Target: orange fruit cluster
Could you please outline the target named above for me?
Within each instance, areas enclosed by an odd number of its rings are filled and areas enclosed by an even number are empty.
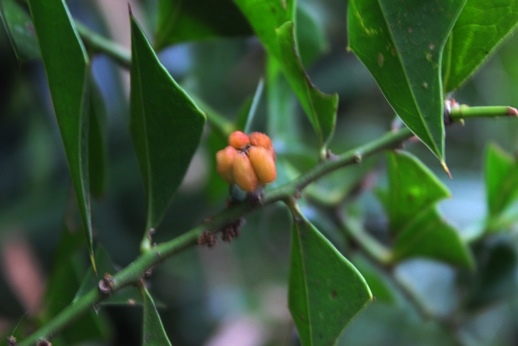
[[[229,146],[221,150],[216,153],[217,167],[218,172],[224,180],[231,184],[236,184],[243,190],[247,192],[255,191],[258,187],[263,186],[274,181],[276,177],[275,154],[270,138],[266,134],[258,132],[254,132],[248,135],[240,131],[235,131],[229,136],[228,141]]]

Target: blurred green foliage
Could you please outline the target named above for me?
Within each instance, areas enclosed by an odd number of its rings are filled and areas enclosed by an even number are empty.
[[[511,345],[516,343],[517,283],[517,212],[515,178],[518,122],[511,118],[469,120],[446,128],[446,161],[454,179],[448,178],[432,153],[420,143],[406,142],[404,149],[413,154],[411,161],[421,167],[415,156],[430,169],[410,171],[415,183],[412,193],[420,193],[419,185],[431,180],[451,193],[452,199],[426,203],[438,225],[457,240],[461,260],[446,261],[465,264],[474,259],[473,268],[460,268],[423,258],[424,251],[407,251],[390,264],[364,248],[371,240],[397,252],[398,240],[390,230],[393,221],[389,208],[402,208],[396,200],[380,205],[373,188],[393,190],[395,154],[390,154],[388,178],[383,154],[363,161],[361,165],[329,174],[307,189],[298,205],[311,224],[304,224],[320,242],[332,244],[347,266],[358,269],[376,298],[350,323],[338,343],[345,345],[376,345],[390,342],[403,345]],[[209,16],[206,8],[198,15],[194,5],[187,6],[185,20],[178,23],[179,36],[169,36],[164,1],[132,4],[134,13],[156,49],[162,64],[205,113],[220,115],[227,131],[240,125],[261,78],[265,78],[265,90],[256,110],[250,129],[269,132],[276,147],[278,179],[271,189],[290,181],[317,164],[323,143],[338,154],[379,137],[390,129],[394,113],[369,72],[352,53],[347,52],[347,2],[335,0],[319,1],[301,0],[287,3],[295,9],[272,27],[294,20],[299,56],[288,54],[291,25],[279,32],[249,37],[250,30],[261,30],[261,19],[244,21],[238,10],[253,12],[254,1],[225,2],[230,18],[238,17],[234,32],[219,15]],[[42,60],[36,60],[35,35],[26,6],[21,2],[1,0],[3,22],[16,23],[0,30],[0,257],[0,335],[16,335],[20,340],[70,303],[86,279],[91,280],[85,239],[56,117]],[[241,339],[263,345],[297,344],[295,326],[288,309],[288,280],[290,269],[291,219],[289,209],[277,203],[249,214],[241,236],[230,245],[219,241],[215,249],[194,248],[175,256],[155,269],[142,298],[132,292],[123,296],[128,305],[96,307],[52,343],[64,346],[88,340],[100,344],[139,345],[157,317],[149,292],[155,299],[165,332],[173,345],[197,345]],[[99,255],[103,246],[117,269],[130,263],[138,256],[147,221],[146,194],[129,129],[129,85],[126,73],[104,54],[92,55],[90,66],[99,96],[92,85],[91,119],[99,119],[98,138],[91,143],[105,142],[107,156],[90,161],[101,163],[91,174],[93,237]],[[159,243],[180,235],[225,208],[228,188],[215,172],[214,153],[225,146],[226,138],[213,126],[206,126],[192,161],[152,240]],[[513,36],[454,96],[459,102],[471,105],[518,105],[518,39]],[[71,16],[109,38],[130,32],[125,2],[111,12],[98,3],[76,0],[67,2]],[[297,102],[297,96],[318,90],[339,96],[335,130],[328,115],[311,113],[311,103]],[[472,51],[454,41],[448,50],[460,60]],[[513,29],[514,7],[502,36],[494,35],[494,46]],[[464,81],[465,70],[443,87],[450,91]],[[280,35],[286,46],[267,46],[268,35]],[[450,254],[452,245],[433,240],[428,245]],[[112,264],[105,258],[98,262],[101,276]],[[149,326],[142,330],[142,299]],[[106,111],[106,119],[94,117],[101,107]],[[28,263],[15,258],[11,249],[17,250]],[[20,242],[28,247],[28,253],[14,247]],[[471,9],[481,1],[467,1]],[[197,31],[184,31],[208,23]],[[102,152],[90,145],[91,154]],[[486,60],[483,54],[474,65]],[[288,53],[285,64],[278,61]],[[29,286],[32,296],[22,289]]]

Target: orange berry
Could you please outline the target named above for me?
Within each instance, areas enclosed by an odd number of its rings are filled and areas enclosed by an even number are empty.
[[[245,147],[250,144],[250,140],[248,136],[243,132],[239,131],[235,131],[230,134],[228,141],[229,145],[237,149],[241,149]]]
[[[237,185],[243,190],[247,192],[251,192],[256,190],[258,183],[258,179],[251,164],[249,157],[245,153],[239,152],[234,160],[233,171],[233,177]]]
[[[256,146],[262,147],[268,150],[269,150],[273,149],[272,144],[270,139],[266,134],[258,132],[252,132],[249,137],[251,145]]]
[[[263,185],[273,182],[276,178],[276,170],[275,161],[272,156],[270,151],[262,147],[256,146],[250,146],[248,153],[249,159],[256,175],[260,183]]]
[[[237,156],[238,152],[232,146],[227,146],[226,148],[221,150],[216,153],[217,170],[221,177],[230,184],[234,183],[233,170],[234,161]]]

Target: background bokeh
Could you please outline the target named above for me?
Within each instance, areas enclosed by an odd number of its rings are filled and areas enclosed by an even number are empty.
[[[3,27],[0,36],[0,333],[8,336],[20,321],[34,318],[42,308],[47,280],[55,265],[54,253],[65,225],[70,228],[79,228],[75,215],[69,175],[41,60],[17,62]],[[286,289],[289,263],[290,214],[279,203],[249,215],[241,237],[230,244],[219,242],[214,249],[200,248],[190,249],[168,261],[158,268],[150,281],[150,289],[164,307],[160,312],[166,329],[174,345],[288,345],[295,341],[295,332],[287,307]],[[93,201],[93,219],[96,242],[104,246],[116,264],[126,266],[137,256],[145,222],[144,191],[128,129],[128,73],[104,55],[93,58],[93,71],[105,102],[109,158],[107,191],[102,198]],[[338,92],[340,99],[336,135],[330,148],[338,153],[375,138],[390,129],[393,113],[366,68],[347,49],[346,1],[336,0],[315,1],[301,0],[300,4],[315,17],[324,35],[325,53],[307,68],[312,79],[324,92]],[[180,85],[233,122],[247,98],[253,95],[260,78],[264,76],[265,54],[259,42],[253,37],[213,39],[170,47],[159,53],[162,61]],[[441,203],[440,208],[445,218],[465,233],[485,214],[485,194],[483,180],[484,149],[488,142],[495,142],[512,154],[518,151],[518,119],[472,119],[463,126],[457,124],[447,129],[446,158],[454,179],[448,178],[433,155],[420,143],[410,143],[404,147],[414,153],[450,188],[453,198]],[[423,318],[408,301],[408,294],[400,294],[397,303],[374,302],[354,320],[344,334],[341,345],[381,345],[390,340],[393,345],[452,345],[456,341],[443,332],[436,320]],[[223,142],[208,128],[182,185],[157,233],[155,241],[160,242],[181,234],[224,207],[227,190],[223,180],[216,176],[211,155]],[[472,105],[518,105],[518,37],[512,37],[500,51],[453,97],[461,103]],[[432,315],[439,316],[452,312],[459,290],[454,286],[458,277],[449,266],[425,260],[412,260],[398,266],[394,272],[416,298],[422,298]],[[474,345],[511,344],[516,339],[516,269],[511,267],[506,297],[473,313],[466,328],[466,339]],[[111,37],[129,47],[129,23],[125,2],[72,0],[67,2],[74,17],[96,31]],[[123,306],[101,308],[99,316],[106,320],[108,339],[99,343],[124,345],[139,344],[141,308]],[[304,204],[304,211],[349,259],[363,260],[346,244],[344,235],[315,204]],[[384,215],[371,190],[366,190],[348,205],[362,209],[368,216],[367,226],[375,233],[384,227]],[[132,1],[133,10],[151,38],[156,24],[156,1]],[[297,105],[293,125],[309,147],[315,142],[313,131]],[[364,164],[373,170],[373,184],[384,184],[383,154]],[[508,246],[512,249],[509,261],[515,261],[516,236],[513,230],[504,236],[495,237],[493,246]],[[264,131],[268,129],[266,101],[263,96],[253,128]],[[290,156],[295,167],[308,167],[316,156],[316,152]],[[350,179],[362,171],[355,168],[337,173],[327,183]],[[86,250],[79,262],[87,268]]]

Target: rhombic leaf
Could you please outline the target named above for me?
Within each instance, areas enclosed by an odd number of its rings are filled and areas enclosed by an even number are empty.
[[[442,64],[444,91],[449,92],[457,88],[480,67],[515,30],[518,24],[518,2],[514,0],[489,1],[485,0],[469,0],[463,9],[450,35],[444,52]]]
[[[59,128],[62,138],[78,203],[82,218],[83,226],[87,235],[90,258],[95,270],[95,265],[92,242],[92,231],[90,211],[89,179],[88,170],[88,108],[89,104],[88,87],[89,78],[88,73],[89,60],[84,47],[77,33],[65,4],[63,0],[31,0],[29,3],[39,43]]]
[[[172,197],[182,180],[186,172],[192,157],[198,145],[205,121],[205,115],[194,103],[169,74],[160,62],[135,19],[131,16],[132,48],[131,87],[131,118],[130,127],[147,195],[147,229],[157,226],[161,220]]]
[[[318,136],[321,143],[324,147],[329,143],[334,132],[338,102],[338,94],[329,95],[321,92],[310,80],[304,69],[299,53],[295,36],[295,23],[294,0],[278,1],[237,0],[236,3],[251,24],[256,34],[268,52],[277,62],[284,73],[302,106]]]
[[[426,1],[404,0],[350,0],[349,4],[348,22],[349,44],[351,49],[372,73],[389,103],[405,123],[441,161],[444,161],[443,88],[441,80],[441,65],[443,50],[448,36],[466,0],[448,0]]]
[[[301,214],[294,223],[292,231],[291,258],[289,281],[289,308],[300,336],[302,345],[332,345],[336,343],[341,333],[354,316],[372,299],[372,294],[365,280],[353,265],[335,249],[333,245],[308,221]]]
[[[393,251],[393,258],[396,262],[410,257],[427,257],[455,265],[471,268],[473,264],[473,260],[467,245],[463,242],[455,228],[445,222],[436,209],[437,202],[449,196],[449,192],[446,188],[427,167],[410,154],[403,152],[393,152],[388,154],[388,191],[379,195],[387,213],[391,232],[396,236]]]

